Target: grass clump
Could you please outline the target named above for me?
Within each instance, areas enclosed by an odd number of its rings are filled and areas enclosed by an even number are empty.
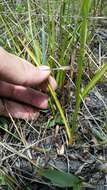
[[[27,0],[16,4],[11,1],[3,1],[0,5],[1,14],[0,12],[1,27],[0,34],[3,47],[9,51],[28,60],[37,66],[42,65],[46,65],[50,66],[53,76],[57,79],[59,93],[55,93],[50,85],[48,85],[50,94],[50,106],[51,110],[49,113],[52,118],[52,122],[56,120],[57,116],[56,111],[60,115],[58,125],[61,125],[63,131],[63,126],[65,127],[65,131],[61,132],[60,138],[61,138],[64,145],[74,145],[75,141],[78,141],[75,136],[79,131],[80,115],[83,115],[81,107],[82,103],[87,108],[85,101],[85,99],[100,80],[106,76],[107,68],[105,61],[99,65],[91,51],[89,55],[90,46],[93,36],[92,28],[96,31],[97,20],[94,20],[94,27],[91,19],[97,19],[95,18],[102,15],[101,10],[104,2],[100,1],[96,1],[92,2],[91,0],[73,1],[69,0],[55,1],[52,2],[48,0],[42,1]],[[41,170],[41,167],[33,161],[30,150],[35,148],[38,154],[43,153],[45,156],[49,150],[45,145],[47,136],[44,134],[49,127],[46,121],[46,129],[44,126],[39,129],[40,131],[36,130],[35,127],[27,123],[29,129],[38,134],[39,142],[42,137],[43,139],[43,144],[32,142],[30,146],[23,134],[21,127],[19,125],[19,129],[11,117],[12,124],[14,125],[15,132],[12,127],[12,131],[7,128],[0,127],[5,131],[9,139],[13,138],[11,142],[18,143],[17,151],[10,145],[8,146],[1,142],[1,147],[8,147],[9,157],[17,156],[14,158],[20,157],[26,160],[37,169],[37,175],[43,176],[51,181],[51,185],[55,185],[62,187],[71,187],[79,189],[82,183],[80,179],[72,174],[65,173],[53,167],[48,170]],[[101,129],[92,114],[91,115],[98,128],[93,130],[92,124],[90,124],[90,120],[88,120],[90,127],[95,136],[100,136],[100,140],[103,134],[105,138],[106,136],[105,128]],[[69,118],[65,102],[61,96],[66,95],[66,91],[72,93],[72,88],[70,85],[74,86],[73,92],[75,105],[71,103],[72,98],[67,93],[67,106],[70,104],[69,110],[70,120]],[[1,184],[6,184],[4,179],[7,174],[8,177],[8,171],[5,175],[4,170],[1,173]],[[84,82],[83,76],[87,77],[87,81]],[[18,183],[15,183],[10,180],[16,187]],[[21,143],[21,151],[19,145]],[[55,176],[59,176],[56,180]],[[65,184],[67,180],[69,184]],[[103,133],[98,133],[98,130]],[[15,187],[8,187],[11,189]],[[103,126],[106,126],[105,122]],[[70,178],[72,179],[70,183]],[[14,134],[11,132],[14,131]]]

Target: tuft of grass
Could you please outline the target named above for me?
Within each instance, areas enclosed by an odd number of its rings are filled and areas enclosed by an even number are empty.
[[[64,111],[57,97],[57,94],[53,90],[49,84],[49,89],[54,100],[57,108],[62,118],[68,138],[69,143],[73,143],[74,135],[76,128],[79,110],[80,109],[81,97],[84,98],[100,79],[106,71],[106,65],[98,71],[98,75],[96,72],[96,77],[93,78],[85,88],[83,92],[81,92],[82,77],[85,64],[84,65],[85,55],[85,49],[87,40],[88,32],[88,18],[90,11],[90,7],[92,8],[91,0],[81,0],[81,6],[79,15],[79,19],[77,21],[76,26],[72,29],[68,30],[63,26],[70,21],[66,19],[66,14],[68,13],[66,9],[67,5],[69,5],[69,13],[70,11],[70,1],[61,1],[57,14],[59,13],[59,21],[57,21],[55,16],[55,12],[50,5],[50,2],[47,0],[47,17],[48,15],[47,23],[47,27],[46,29],[45,21],[41,15],[41,23],[42,31],[38,31],[42,33],[41,43],[39,34],[35,35],[38,29],[35,27],[36,21],[33,19],[31,11],[32,7],[31,1],[27,0],[28,12],[28,23],[27,21],[28,26],[26,32],[24,31],[23,24],[19,21],[17,21],[17,18],[10,6],[6,2],[6,5],[10,13],[10,18],[13,18],[13,20],[9,19],[9,24],[6,17],[7,16],[0,15],[1,20],[10,39],[11,39],[12,45],[14,47],[15,53],[19,55],[23,51],[22,47],[26,51],[33,63],[38,66],[41,64],[48,64],[51,68],[55,68],[56,66],[54,59],[56,60],[55,53],[56,55],[57,48],[59,48],[58,53],[59,60],[58,61],[59,66],[64,66],[68,65],[68,60],[70,47],[74,49],[74,45],[78,42],[77,41],[78,36],[80,45],[79,52],[77,67],[76,91],[76,103],[74,111],[72,125],[72,129],[69,128],[69,125],[65,116]],[[55,76],[57,81],[60,88],[63,86],[65,79],[66,74],[65,69],[61,71],[56,71]],[[18,30],[20,30],[22,35],[15,36],[14,29],[13,31],[12,24]],[[57,36],[59,37],[59,45],[56,41]],[[52,104],[50,103],[53,113],[55,113]],[[59,33],[56,33],[56,26],[59,30]],[[26,54],[22,53],[22,57],[25,58]],[[49,57],[52,57],[51,62]],[[47,47],[47,52],[45,51]],[[45,54],[48,53],[49,55]]]
[[[10,176],[8,173],[7,175],[6,168],[0,168],[0,181],[1,189],[2,187],[7,185],[9,190],[15,190],[17,185],[17,188],[19,186],[15,178]]]
[[[71,130],[72,136],[74,136],[76,129],[78,116],[80,108],[81,101],[86,97],[91,90],[102,77],[103,77],[107,70],[107,65],[106,63],[101,66],[101,68],[99,68],[95,74],[95,75],[90,81],[84,88],[81,92],[82,76],[84,69],[85,63],[84,65],[85,57],[85,51],[87,39],[88,33],[88,19],[90,7],[92,7],[92,2],[91,0],[87,1],[83,0],[80,12],[80,16],[82,19],[80,27],[80,33],[79,31],[80,41],[80,51],[78,59],[78,64],[77,68],[78,68],[77,72],[76,87],[76,103],[73,116],[72,128]]]
[[[64,24],[64,15],[65,11],[66,1],[61,1],[60,13],[59,24],[59,33],[60,31],[59,36],[60,41],[59,44],[59,64],[62,66],[64,66],[66,63],[64,59],[63,53],[65,44],[63,43],[65,43],[64,38],[63,28]],[[65,72],[63,71],[59,71],[57,74],[57,75],[56,79],[58,84],[60,88],[63,86],[65,77]]]
[[[74,111],[72,127],[72,133],[74,133],[76,126],[77,119],[80,106],[80,99],[81,85],[83,70],[84,66],[85,52],[86,41],[87,37],[88,25],[88,19],[87,19],[88,17],[91,5],[91,0],[83,0],[81,4],[80,15],[81,20],[80,29],[79,36],[80,34],[80,51],[78,59],[77,72],[76,89],[76,105]]]
[[[26,51],[35,65],[38,66],[42,64],[41,60],[44,59],[46,60],[46,57],[42,57],[47,55],[45,54],[42,56],[41,48],[42,49],[45,47],[40,48],[39,40],[35,39],[34,33],[33,30],[33,25],[31,17],[31,12],[30,1],[28,0],[27,2],[28,6],[28,10],[29,26],[28,34],[24,35],[24,31],[20,23],[18,21],[18,29],[19,27],[23,35],[23,39],[22,40],[20,36],[18,36],[16,42],[13,37],[14,35],[14,30],[13,32],[11,28],[11,34],[9,31],[8,25],[6,21],[6,19],[4,22],[2,15],[1,17],[4,25],[7,32],[10,38],[11,39],[12,39],[13,44],[17,50],[21,50],[19,49],[17,49],[22,45],[23,47]],[[49,83],[49,89],[52,96],[58,109],[62,119],[63,119],[64,124],[66,132],[68,137],[68,141],[70,142],[71,138],[70,127],[69,129],[68,123],[65,116],[63,108],[62,108],[60,103],[55,92],[54,92],[52,88]],[[54,48],[55,38],[54,33],[52,36],[52,54],[54,54]],[[30,47],[32,48],[27,47],[25,44],[29,40],[34,44],[29,44],[33,46]],[[15,20],[16,22],[16,18],[13,12],[9,6],[9,8],[10,12]],[[52,29],[53,27],[53,33],[55,29],[54,28],[55,24],[53,20]],[[20,41],[21,45],[19,47],[19,43]],[[30,36],[28,35],[30,32]],[[17,53],[19,54],[21,51]],[[43,42],[42,45],[44,45]],[[44,32],[43,30],[42,33]],[[24,42],[22,41],[25,41],[25,43]],[[18,46],[18,48],[16,47]],[[51,65],[50,66],[51,68]]]

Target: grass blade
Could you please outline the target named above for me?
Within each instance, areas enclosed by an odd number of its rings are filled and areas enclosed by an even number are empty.
[[[60,21],[59,25],[60,33],[60,42],[59,51],[59,55],[60,59],[59,60],[59,64],[63,66],[65,63],[63,52],[64,50],[64,42],[63,44],[64,40],[63,28],[64,22],[64,18],[65,8],[66,2],[64,1],[61,2],[60,13]],[[57,73],[57,75],[56,79],[59,86],[61,88],[63,85],[65,77],[65,72],[63,71],[61,71]]]
[[[7,32],[15,47],[20,54],[21,50],[19,46],[15,41],[13,36],[14,36],[11,28],[6,21],[7,20],[3,20],[5,19],[1,16],[3,15],[0,15],[1,20],[4,25]],[[16,51],[15,50],[15,52],[16,52]]]
[[[65,128],[69,141],[70,145],[72,141],[71,137],[71,133],[70,129],[68,125],[68,123],[66,119],[65,115],[59,101],[56,95],[56,94],[50,85],[48,85],[48,87],[52,96],[59,111],[62,119],[63,119],[64,124]]]
[[[41,52],[38,41],[36,40],[34,40],[33,24],[32,22],[31,13],[31,9],[30,2],[31,1],[27,0],[28,8],[29,23],[30,35],[31,39],[33,43],[33,47],[35,54],[36,59],[39,65],[41,64],[41,53],[39,52]]]
[[[44,22],[42,21],[42,65],[46,65],[46,34],[44,29]],[[42,19],[43,20],[43,19]]]
[[[18,38],[19,40],[22,45],[23,45],[24,49],[26,49],[27,53],[29,54],[31,58],[38,67],[39,65],[39,63],[38,63],[36,58],[34,54],[30,49],[30,48],[27,47],[23,42],[19,36]]]
[[[99,69],[98,69],[95,75],[92,79],[84,89],[82,93],[81,92],[81,97],[84,99],[88,93],[96,84],[99,80],[103,77],[107,70],[107,63],[106,63]]]

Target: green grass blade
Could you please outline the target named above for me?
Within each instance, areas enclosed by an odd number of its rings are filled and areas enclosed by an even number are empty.
[[[31,11],[30,0],[27,0],[28,8],[29,23],[30,34],[32,42],[33,42],[33,47],[35,54],[36,59],[39,65],[41,64],[41,52],[38,41],[36,40],[34,40],[33,24],[32,21],[31,15]]]
[[[103,77],[107,70],[107,63],[106,63],[99,69],[98,69],[95,75],[92,79],[84,89],[82,93],[81,94],[82,99],[84,99],[89,92],[96,84],[99,80]]]
[[[70,129],[68,125],[68,122],[67,121],[64,113],[60,103],[56,95],[56,94],[50,85],[48,85],[48,87],[52,96],[59,111],[62,119],[63,119],[64,124],[65,128],[65,130],[67,134],[69,141],[70,145],[72,141],[71,137],[71,133]]]
[[[55,30],[55,19],[53,15],[52,26],[52,55],[54,58],[55,48],[55,37],[56,39]]]
[[[14,134],[7,129],[0,125],[0,129],[1,129],[6,132],[10,135],[16,139],[20,141],[20,139]]]
[[[44,28],[44,22],[42,22],[42,65],[46,65],[46,34]]]
[[[9,36],[13,43],[13,44],[19,53],[21,52],[21,50],[19,46],[15,41],[13,36],[14,36],[11,28],[6,21],[6,19],[5,21],[2,15],[0,15],[1,20],[4,25],[7,32]],[[17,53],[16,50],[15,52]]]
[[[64,44],[65,46],[64,42],[65,44],[64,39],[63,28],[64,22],[64,18],[65,8],[66,2],[64,1],[61,2],[60,13],[60,21],[59,25],[60,33],[60,39],[59,54],[59,58],[60,56],[59,60],[59,64],[63,66],[65,62],[63,52],[64,54]],[[59,87],[61,88],[63,85],[63,84],[65,77],[65,72],[63,71],[59,71],[57,74],[57,75],[56,79]]]
[[[51,41],[51,29],[50,16],[50,7],[49,0],[47,0],[47,6],[48,20],[48,50],[50,55],[51,49],[51,45],[50,47]]]
[[[32,51],[29,49],[31,48],[29,48],[25,45],[20,37],[18,37],[18,39],[25,49],[30,56],[31,58],[37,66],[41,65],[38,63],[36,58]]]
[[[55,19],[53,14],[52,23],[52,31],[51,44],[51,56],[54,57],[55,57],[55,40],[56,36],[55,31],[56,30],[55,27]],[[52,60],[51,59],[50,66],[51,68],[55,67],[54,61]]]
[[[18,25],[18,27],[22,32],[24,35],[24,31],[23,28],[20,23],[20,21],[18,21],[18,19],[15,14],[14,12],[9,5],[8,1],[5,1],[5,3],[8,9],[11,14],[11,15],[15,21]]]
[[[33,39],[33,30],[32,25],[31,12],[30,2],[31,1],[27,0],[28,7],[28,11],[29,21],[29,26],[31,38]]]

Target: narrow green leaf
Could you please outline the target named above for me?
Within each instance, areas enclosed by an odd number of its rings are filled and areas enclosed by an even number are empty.
[[[53,14],[52,23],[52,31],[51,44],[51,56],[54,57],[55,55],[55,36],[56,38],[55,29],[56,31],[55,26],[55,19]],[[51,68],[55,67],[54,62],[55,61],[51,60],[50,65]]]
[[[3,23],[7,32],[15,47],[18,51],[20,54],[21,50],[18,44],[14,39],[14,37],[13,32],[11,28],[7,22],[6,19],[3,18],[1,14],[0,16],[1,20]]]
[[[59,187],[64,187],[62,188],[67,187],[75,187],[81,184],[81,180],[77,177],[70,173],[66,173],[62,171],[55,170],[49,169],[44,169],[40,171],[40,175],[44,176],[45,177],[50,180],[52,184]]]
[[[49,0],[47,0],[47,6],[48,20],[48,50],[50,54],[51,46],[50,47],[51,44],[51,29],[50,16],[50,5]]]
[[[49,83],[48,87],[52,96],[59,111],[62,119],[63,119],[64,124],[65,128],[69,141],[70,145],[72,141],[71,135],[71,131],[68,125],[68,123],[65,116],[64,112],[58,99],[55,92],[54,91],[50,85]]]
[[[27,0],[28,8],[29,23],[29,26],[31,39],[33,43],[33,47],[35,54],[36,59],[39,65],[41,64],[41,52],[38,41],[36,40],[34,40],[34,33],[32,19],[31,15],[31,11],[30,0]]]
[[[64,53],[64,47],[66,42],[64,40],[64,36],[65,38],[63,29],[64,21],[64,16],[66,4],[66,2],[64,1],[61,2],[60,13],[60,20],[59,27],[60,31],[60,35],[59,39],[60,37],[59,52],[59,64],[63,66],[64,64],[65,66]],[[65,71],[58,71],[56,79],[59,86],[61,88],[63,85],[65,77]]]
[[[96,84],[104,75],[107,70],[107,63],[106,63],[99,69],[98,70],[95,75],[92,79],[84,89],[82,93],[81,92],[81,97],[84,99],[88,93]]]
[[[42,29],[42,65],[46,65],[46,34],[44,30],[44,23],[42,21],[42,26],[43,24]]]
[[[92,0],[82,0],[82,4],[80,5],[82,5],[80,11],[80,16],[87,18],[89,11],[91,6]]]
[[[0,125],[0,129],[1,129],[9,134],[13,137],[20,141],[20,139],[15,135],[7,129]]]
[[[23,42],[22,40],[18,35],[18,39],[23,46],[26,50],[29,55],[32,59],[36,65],[37,66],[39,66],[39,64],[35,56],[31,50],[31,49],[26,46]]]

